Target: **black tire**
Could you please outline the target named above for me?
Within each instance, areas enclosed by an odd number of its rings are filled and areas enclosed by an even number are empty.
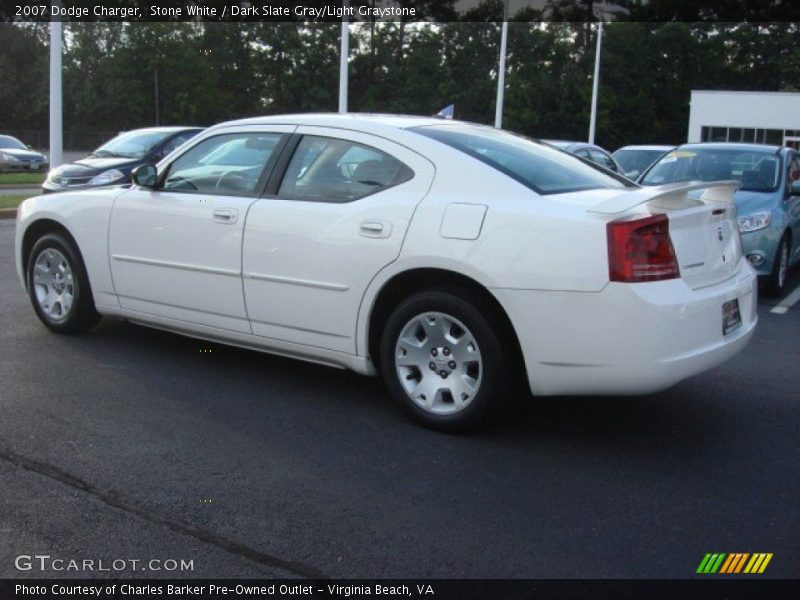
[[[483,428],[504,412],[519,380],[519,363],[516,341],[509,335],[501,319],[492,318],[495,312],[489,304],[469,289],[444,287],[426,290],[416,293],[398,305],[387,320],[382,335],[380,349],[380,368],[383,380],[390,394],[412,420],[427,428],[452,433],[461,432]],[[411,397],[402,384],[395,361],[397,345],[402,332],[416,318],[426,313],[437,313],[454,318],[461,322],[474,339],[480,352],[480,378],[477,390],[463,408],[457,409],[451,392],[439,397],[449,398],[453,403],[454,414],[437,414],[424,408]],[[423,377],[440,377],[430,362],[431,372],[419,373],[420,378],[408,377],[421,385]],[[447,375],[455,379],[462,372],[454,370]],[[447,385],[436,379],[430,379],[436,385]],[[457,368],[467,369],[466,361]],[[461,330],[456,324],[456,333]],[[427,349],[422,353],[427,358]]]
[[[93,327],[99,320],[100,316],[96,310],[86,270],[80,254],[74,244],[64,236],[58,233],[50,233],[39,238],[33,246],[28,257],[26,278],[30,300],[39,319],[54,332],[72,334],[85,332]],[[59,316],[54,316],[45,312],[37,298],[37,288],[34,284],[34,275],[37,259],[49,250],[57,251],[66,261],[72,274],[71,282],[72,300],[70,307]]]
[[[771,296],[777,296],[784,292],[786,287],[786,281],[788,277],[788,263],[790,251],[790,245],[788,235],[784,234],[778,246],[773,263],[773,269],[766,283],[765,291]],[[785,270],[782,266],[782,260],[785,260]]]

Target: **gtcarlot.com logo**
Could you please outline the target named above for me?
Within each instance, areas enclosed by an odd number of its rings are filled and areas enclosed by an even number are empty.
[[[702,574],[763,574],[767,566],[773,557],[773,553],[706,553],[695,573]]]
[[[16,569],[20,571],[42,571],[97,572],[148,571],[194,571],[194,566],[193,560],[160,559],[154,558],[145,560],[133,558],[117,558],[112,560],[59,558],[44,554],[20,555],[15,558],[14,564]]]

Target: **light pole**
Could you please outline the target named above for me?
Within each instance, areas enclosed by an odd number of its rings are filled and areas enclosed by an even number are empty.
[[[50,78],[49,127],[49,156],[51,169],[63,163],[63,134],[62,111],[62,21],[50,20],[50,67],[49,72]]]
[[[495,128],[502,128],[505,79],[507,45],[508,23],[508,1],[506,0],[504,10],[504,18],[501,30],[501,43],[498,76],[498,81],[495,120]]]
[[[602,43],[603,25],[602,21],[598,23],[598,27],[596,51],[594,68],[593,85],[591,107],[589,134],[588,142],[593,144],[595,139],[596,122],[599,81],[599,73],[601,50]]]
[[[342,17],[341,28],[340,62],[339,85],[339,105],[338,109],[339,113],[347,113],[348,107],[348,68],[349,46],[349,24],[347,14],[347,9],[350,2],[343,2],[344,13]]]

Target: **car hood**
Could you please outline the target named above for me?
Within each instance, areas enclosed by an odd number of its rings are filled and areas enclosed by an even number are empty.
[[[110,169],[116,169],[126,172],[132,169],[142,163],[142,159],[136,159],[116,157],[101,158],[87,157],[74,162],[62,165],[59,169],[59,176],[84,176],[96,175]]]
[[[775,208],[776,200],[780,197],[780,192],[761,192],[738,190],[733,197],[737,207],[737,214],[742,215],[751,214],[757,212],[770,212]]]
[[[0,148],[0,152],[19,158],[26,159],[35,159],[44,160],[45,156],[41,153],[32,150],[26,149],[18,149]]]

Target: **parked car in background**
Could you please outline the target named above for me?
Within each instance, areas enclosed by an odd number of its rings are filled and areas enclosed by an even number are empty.
[[[540,140],[579,157],[590,161],[619,174],[624,174],[620,166],[608,151],[596,145],[584,142],[579,142],[559,140]]]
[[[658,391],[728,360],[746,345],[756,326],[756,275],[743,256],[731,202],[735,185],[704,183],[651,190],[547,145],[490,127],[443,119],[353,114],[288,115],[248,119],[212,126],[158,165],[145,164],[134,170],[134,185],[37,196],[20,204],[16,232],[16,266],[36,315],[56,333],[90,330],[101,314],[190,335],[372,374],[380,372],[391,395],[414,419],[428,427],[451,431],[479,426],[527,388],[541,395],[636,394]],[[714,201],[694,200],[686,194],[701,187],[712,193]]]
[[[619,165],[624,175],[630,179],[635,181],[646,169],[669,151],[673,150],[676,146],[660,145],[630,145],[619,148],[611,155]]]
[[[204,129],[197,127],[153,127],[124,132],[98,148],[86,157],[71,163],[64,164],[51,170],[42,186],[44,193],[109,185],[116,185],[128,183],[133,169],[141,164],[158,162],[162,158]]]
[[[738,180],[740,186],[734,197],[737,206],[738,224],[746,257],[767,285],[768,291],[778,294],[784,289],[789,268],[800,262],[800,153],[793,148],[754,144],[732,143],[701,143],[683,145],[665,155],[640,177],[639,183],[646,186],[670,184],[680,182]]]
[[[0,135],[0,172],[41,171],[47,170],[48,166],[48,157],[44,154],[34,150],[29,146],[25,144],[15,137],[8,135]]]

